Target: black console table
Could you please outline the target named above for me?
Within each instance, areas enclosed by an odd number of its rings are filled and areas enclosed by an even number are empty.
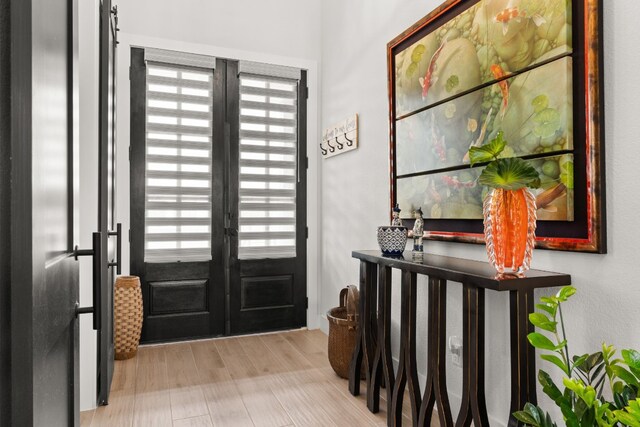
[[[527,320],[534,307],[534,289],[570,285],[570,275],[533,270],[528,271],[525,278],[496,278],[495,270],[487,263],[425,253],[421,260],[414,260],[410,251],[405,252],[404,257],[385,257],[378,251],[354,251],[352,256],[360,260],[360,326],[349,374],[349,390],[354,396],[360,393],[361,367],[364,362],[367,388],[367,405],[370,411],[378,413],[381,385],[386,385],[388,426],[401,426],[403,397],[407,386],[411,406],[413,426],[429,426],[435,406],[442,427],[474,425],[478,427],[489,426],[485,397],[485,348],[485,289],[510,293],[511,401],[508,425],[517,427],[518,423],[510,414],[523,408],[526,402],[536,403],[535,352],[525,336],[534,329]],[[446,382],[446,303],[447,281],[461,282],[463,293],[463,392],[461,408],[454,422],[449,403]],[[428,354],[426,387],[422,395],[419,388],[416,360],[416,290],[418,274],[428,276]],[[399,368],[394,373],[390,344],[392,268],[401,269],[401,319]]]

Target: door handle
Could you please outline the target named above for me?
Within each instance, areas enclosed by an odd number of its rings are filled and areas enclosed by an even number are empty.
[[[122,258],[122,224],[118,223],[115,231],[109,231],[108,234],[110,236],[116,236],[117,240],[116,247],[116,262],[110,262],[108,267],[116,267],[116,274],[121,274]]]
[[[224,230],[226,235],[236,237],[238,236],[238,230],[234,228],[226,227],[225,226],[225,230]]]
[[[74,257],[76,261],[81,256],[93,256],[92,269],[93,295],[93,307],[80,307],[76,303],[76,315],[91,313],[93,314],[93,330],[101,330],[101,271],[102,249],[102,232],[94,232],[92,236],[92,249],[78,249],[77,245],[74,250]]]

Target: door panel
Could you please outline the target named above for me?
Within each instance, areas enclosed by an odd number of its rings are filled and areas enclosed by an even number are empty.
[[[113,318],[114,306],[114,285],[116,274],[116,253],[117,241],[121,236],[113,235],[112,231],[116,230],[115,218],[116,198],[115,190],[116,154],[115,122],[116,114],[116,62],[117,10],[112,10],[111,0],[102,0],[100,7],[99,45],[100,59],[99,119],[98,202],[98,231],[109,238],[102,239],[102,257],[100,270],[101,284],[100,288],[102,309],[100,313],[102,326],[97,335],[97,382],[98,392],[97,401],[100,406],[108,404],[110,388],[114,370],[114,359],[115,355]]]
[[[265,148],[243,147],[240,119],[241,107],[238,98],[228,98],[227,106],[230,123],[229,200],[228,205],[230,210],[228,231],[229,259],[229,303],[230,334],[239,334],[272,330],[297,328],[306,326],[306,125],[306,72],[302,71],[300,80],[297,85],[295,117],[297,125],[295,137],[284,133],[264,132],[247,133],[245,138],[266,139],[278,140],[288,138],[294,141],[296,171],[293,176],[274,175],[267,178],[261,176],[247,179],[281,182],[295,182],[295,206],[293,211],[295,228],[295,257],[283,258],[268,258],[269,252],[277,253],[279,248],[268,248],[263,259],[240,259],[239,247],[243,233],[241,221],[240,181],[243,158],[242,150],[249,151],[253,158]],[[290,226],[291,219],[285,216],[280,222],[270,218],[272,206],[286,199],[278,200],[279,190],[261,190],[254,194],[264,193],[266,197],[254,199],[261,201],[243,204],[242,209],[252,213],[264,210],[264,218],[253,217],[245,221],[251,231],[257,224],[263,231],[276,227]],[[227,91],[231,93],[241,93],[238,63],[229,61]],[[265,104],[262,108],[253,101],[254,108],[274,109],[265,113],[264,123],[269,127],[288,122],[279,118],[271,119],[273,113],[277,117],[282,105]],[[269,154],[262,160],[251,160],[250,167],[279,168],[292,167],[283,161],[284,156],[272,161]],[[273,232],[277,238],[286,239],[290,237],[292,229],[282,233]],[[289,155],[288,148],[279,147],[276,156]],[[284,204],[281,209],[291,211],[291,206]],[[273,97],[294,95],[281,95],[274,89]],[[252,93],[256,90],[251,86],[248,93]],[[255,79],[260,81],[260,77],[247,76]],[[265,77],[265,82],[274,81]],[[283,81],[275,87],[282,87]],[[250,206],[260,204],[259,208]],[[243,235],[252,235],[250,231]],[[248,117],[249,123],[254,120]]]
[[[131,52],[131,228],[131,273],[141,277],[144,309],[144,318],[141,342],[151,342],[222,335],[224,331],[224,269],[222,249],[218,243],[223,239],[223,198],[224,160],[223,156],[224,122],[224,110],[217,107],[215,103],[210,106],[212,125],[211,164],[211,204],[209,229],[211,233],[211,260],[192,262],[145,262],[145,229],[148,225],[145,216],[146,185],[145,178],[146,156],[146,132],[147,108],[146,91],[147,68],[143,49],[133,48]],[[224,99],[224,61],[218,60],[213,75],[212,96],[213,100]],[[181,224],[192,227],[202,222],[198,217],[191,225],[187,219],[181,219]],[[163,227],[162,219],[154,218],[154,227]],[[159,198],[157,205],[170,203]],[[165,131],[183,135],[181,130]],[[153,154],[158,161],[164,160],[157,154]],[[177,224],[177,220],[171,219],[171,224]],[[189,149],[189,139],[184,146]]]
[[[77,165],[77,2],[69,0],[22,0],[11,2],[11,20],[12,130],[11,261],[12,353],[11,374],[12,424],[22,426],[59,425],[78,425],[78,324],[76,316],[76,305],[78,297],[78,265],[73,256],[73,246],[76,239]]]
[[[149,282],[150,292],[150,311],[151,315],[159,315],[175,313],[194,313],[207,311],[207,294],[208,280],[187,280],[175,281]]]

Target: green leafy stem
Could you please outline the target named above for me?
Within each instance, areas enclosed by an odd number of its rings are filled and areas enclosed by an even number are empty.
[[[541,298],[540,303],[536,305],[537,311],[529,315],[529,321],[543,332],[533,332],[528,335],[528,340],[532,346],[543,352],[540,357],[559,368],[563,375],[563,392],[554,382],[550,375],[543,370],[539,370],[538,379],[545,394],[550,397],[562,413],[565,424],[570,427],[608,427],[621,426],[640,427],[640,399],[638,392],[640,385],[640,352],[633,350],[621,350],[621,358],[616,357],[616,348],[604,343],[600,352],[570,357],[561,306],[577,292],[574,287],[568,286],[563,288],[554,296]],[[523,409],[513,414],[515,418],[527,425],[538,427],[553,427],[557,426],[548,412],[528,402]],[[610,387],[612,400],[607,400],[604,396],[604,388],[607,380]]]
[[[479,147],[470,147],[469,152],[470,163],[472,167],[479,163],[488,163],[482,172],[479,178],[479,183],[488,187],[497,188],[508,190],[517,190],[525,187],[534,188],[539,188],[541,184],[539,173],[526,161],[520,158],[501,158],[500,156],[508,145],[501,130],[492,141]]]

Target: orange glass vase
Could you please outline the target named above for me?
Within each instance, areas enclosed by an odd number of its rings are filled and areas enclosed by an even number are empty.
[[[507,273],[521,276],[529,269],[535,244],[536,214],[536,204],[534,195],[526,188],[515,190],[493,189],[486,197],[483,208],[484,216],[484,229],[486,246],[489,260],[500,275]]]

